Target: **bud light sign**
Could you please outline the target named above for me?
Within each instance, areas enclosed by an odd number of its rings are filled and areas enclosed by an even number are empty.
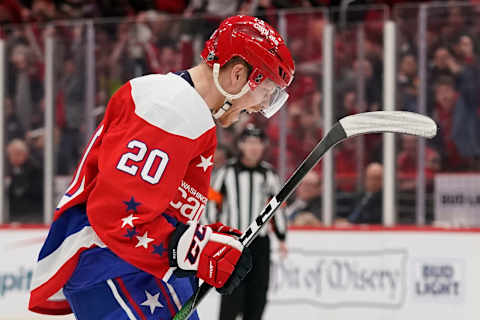
[[[465,290],[464,271],[464,261],[456,259],[452,260],[440,259],[432,260],[417,260],[413,261],[413,284],[414,294],[417,299],[447,302],[462,302]]]

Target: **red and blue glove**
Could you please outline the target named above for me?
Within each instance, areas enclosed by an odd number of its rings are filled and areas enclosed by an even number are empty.
[[[246,276],[252,267],[252,260],[250,252],[237,240],[237,236],[240,235],[240,231],[236,229],[228,227],[220,223],[209,225],[201,225],[191,220],[188,224],[179,224],[173,233],[169,242],[169,256],[170,266],[177,267],[176,275],[183,275],[196,274],[196,276],[213,286],[222,294],[231,294],[234,290]]]

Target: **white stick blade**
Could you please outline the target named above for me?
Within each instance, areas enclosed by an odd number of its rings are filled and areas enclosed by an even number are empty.
[[[339,120],[339,121],[346,133],[347,137],[369,133],[378,133],[389,132],[407,134],[430,138],[434,137],[437,132],[437,125],[431,118],[417,113],[402,111],[378,111],[374,112],[368,112],[347,116]]]

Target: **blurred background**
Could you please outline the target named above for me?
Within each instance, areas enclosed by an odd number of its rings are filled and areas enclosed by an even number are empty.
[[[277,28],[284,37],[296,61],[295,79],[288,89],[290,96],[286,106],[270,120],[245,114],[233,128],[218,130],[218,149],[215,155],[215,169],[236,153],[235,140],[248,123],[253,123],[266,131],[269,141],[265,159],[272,164],[285,182],[337,119],[360,112],[384,110],[404,110],[425,114],[437,121],[438,135],[431,141],[403,135],[369,135],[348,140],[336,147],[308,174],[284,208],[290,223],[288,259],[274,257],[270,298],[265,319],[283,319],[290,313],[309,319],[335,315],[335,320],[361,315],[370,319],[420,319],[427,315],[440,319],[479,319],[480,311],[473,297],[480,292],[480,280],[473,270],[479,268],[480,215],[480,2],[373,0],[139,0],[5,0],[0,3],[0,147],[3,151],[0,159],[0,319],[37,319],[36,315],[26,312],[26,304],[33,265],[58,200],[69,182],[89,137],[102,118],[110,96],[129,79],[151,73],[164,73],[186,69],[199,62],[203,43],[224,17],[236,14],[247,14],[262,18]],[[437,308],[440,301],[449,308]],[[205,310],[215,309],[213,301]]]

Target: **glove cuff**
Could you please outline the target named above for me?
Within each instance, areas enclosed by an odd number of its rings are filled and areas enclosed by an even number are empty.
[[[179,241],[182,236],[187,230],[189,227],[188,225],[178,222],[177,226],[176,228],[172,234],[168,244],[168,250],[169,266],[172,267],[178,267],[177,257],[178,245]]]

